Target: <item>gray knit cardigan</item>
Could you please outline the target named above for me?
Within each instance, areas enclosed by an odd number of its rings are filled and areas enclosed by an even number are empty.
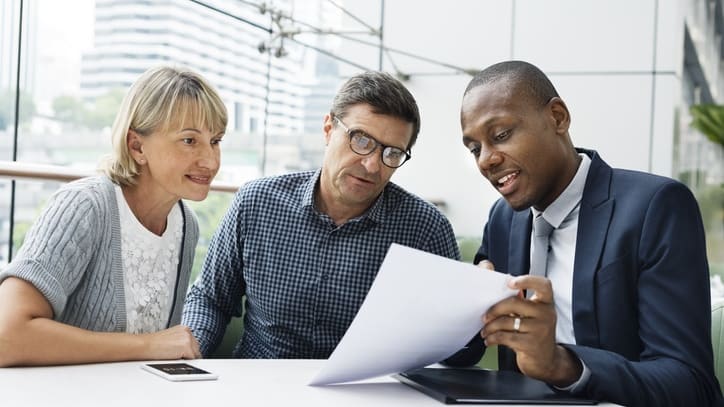
[[[122,332],[126,331],[126,310],[124,292],[119,213],[113,183],[105,175],[83,179],[66,184],[54,194],[38,219],[28,232],[16,258],[0,274],[0,282],[13,275],[31,283],[42,293],[52,306],[55,320],[92,331]],[[194,213],[180,200],[184,223],[184,231],[176,284],[168,327],[180,323],[183,304],[193,263],[195,247],[198,240],[198,224]]]

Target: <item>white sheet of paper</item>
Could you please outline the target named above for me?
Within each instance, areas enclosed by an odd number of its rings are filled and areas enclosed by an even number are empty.
[[[485,270],[471,264],[464,263],[393,243],[387,254],[365,300],[345,335],[310,385],[323,385],[355,381],[420,368],[443,360],[461,349],[483,326],[481,318],[490,306],[517,293],[506,286],[509,275]]]

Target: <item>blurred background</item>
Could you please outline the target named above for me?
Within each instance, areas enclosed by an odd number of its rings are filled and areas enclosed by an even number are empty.
[[[222,168],[216,180],[236,186],[258,177],[319,167],[324,147],[322,124],[336,90],[349,76],[364,70],[385,70],[402,80],[419,102],[423,126],[411,161],[397,171],[391,180],[435,204],[451,220],[467,260],[477,248],[488,211],[498,194],[480,175],[473,159],[462,144],[459,120],[460,100],[472,73],[501,60],[520,59],[534,63],[549,75],[572,113],[571,135],[576,145],[597,150],[610,165],[669,176],[685,182],[697,197],[705,223],[714,297],[724,296],[724,85],[724,13],[721,0],[324,0],[68,0],[0,0],[0,175],[0,262],[5,265],[19,249],[26,231],[60,182],[10,178],[6,169],[22,165],[51,165],[50,170],[92,174],[101,156],[110,150],[109,130],[125,90],[147,68],[161,64],[185,65],[204,74],[220,91],[230,113],[229,127],[222,146]],[[230,192],[214,192],[203,202],[193,204],[203,229],[197,253],[197,269],[211,235],[233,196]]]

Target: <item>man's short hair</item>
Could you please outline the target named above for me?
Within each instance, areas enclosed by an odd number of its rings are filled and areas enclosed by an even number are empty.
[[[541,106],[546,104],[551,98],[560,96],[548,77],[537,67],[525,61],[512,60],[495,64],[488,67],[477,73],[469,83],[463,95],[467,95],[473,88],[502,80],[508,81],[514,86],[533,101]]]
[[[348,108],[358,104],[367,104],[371,106],[374,113],[390,116],[401,119],[413,125],[412,136],[407,146],[408,150],[415,144],[420,128],[420,118],[418,106],[414,98],[407,88],[398,80],[386,73],[373,71],[368,71],[355,75],[343,84],[334,99],[330,112],[331,116],[343,119]]]

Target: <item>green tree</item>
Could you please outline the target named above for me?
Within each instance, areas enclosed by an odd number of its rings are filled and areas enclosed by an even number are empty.
[[[724,147],[724,106],[711,104],[691,105],[690,112],[692,116],[692,121],[691,125],[702,133],[713,142],[714,142]]]
[[[113,122],[121,104],[124,94],[124,90],[120,89],[112,89],[105,94],[96,99],[93,108],[88,110],[84,122],[90,129],[99,129],[112,126]]]
[[[204,201],[198,202],[194,202],[186,201],[194,211],[198,219],[200,231],[199,241],[195,251],[195,259],[190,282],[193,283],[199,273],[211,239],[223,216],[226,212],[235,194],[223,192],[211,192]]]
[[[75,97],[67,95],[62,95],[57,97],[53,100],[52,105],[56,119],[64,122],[73,123],[82,123],[87,114],[85,107],[79,99]]]
[[[0,90],[0,129],[4,129],[15,121],[15,104],[16,96],[15,91],[8,89]],[[24,123],[28,121],[34,116],[36,109],[34,102],[30,94],[22,90],[21,89],[19,97],[19,123]]]
[[[13,257],[21,247],[24,241],[26,235],[28,231],[32,225],[32,221],[16,221],[14,225],[13,238]]]
[[[52,104],[55,114],[55,118],[61,121],[96,130],[111,126],[120,107],[124,94],[124,90],[120,89],[112,89],[95,99],[92,104],[87,104],[74,96],[64,95],[59,96],[54,99]]]
[[[707,250],[712,274],[718,274],[724,278],[724,229],[724,184],[715,185],[705,184],[695,186],[694,192],[700,207],[707,236]],[[691,126],[698,130],[713,142],[724,148],[724,106],[711,104],[693,105],[690,109],[692,119]],[[690,174],[689,178],[706,179],[705,174]]]

